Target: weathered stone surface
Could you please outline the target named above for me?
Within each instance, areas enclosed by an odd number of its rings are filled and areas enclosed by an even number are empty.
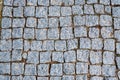
[[[45,76],[49,75],[49,64],[41,64],[39,65],[38,66],[38,75],[41,76]]]

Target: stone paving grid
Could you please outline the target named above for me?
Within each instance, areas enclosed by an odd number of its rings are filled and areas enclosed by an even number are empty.
[[[3,5],[0,41],[0,80],[120,80],[120,13],[120,0],[4,0]]]

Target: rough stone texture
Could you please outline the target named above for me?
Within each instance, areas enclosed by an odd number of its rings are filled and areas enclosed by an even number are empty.
[[[100,51],[95,52],[97,51],[91,51],[90,54],[90,60],[92,64],[98,64],[102,63],[102,52]]]
[[[90,54],[89,50],[77,50],[77,60],[79,61],[88,62],[88,58]]]
[[[108,50],[113,51],[115,50],[115,40],[113,39],[105,39],[104,42],[104,50]]]
[[[52,61],[63,62],[63,52],[53,52],[52,55]]]
[[[69,63],[64,63],[63,68],[63,72],[66,74],[75,74],[75,64]]]
[[[101,15],[100,18],[100,25],[103,26],[111,26],[112,24],[112,17],[107,15]]]
[[[115,76],[116,66],[108,65],[103,65],[102,68],[102,74],[106,76]]]
[[[52,64],[51,67],[50,71],[50,75],[55,75],[53,76],[57,75],[55,76],[61,76],[63,72],[62,71],[62,64]]]
[[[4,0],[0,1],[0,9],[1,13],[0,18],[1,23],[0,32],[0,80],[119,80],[120,78],[120,0]],[[1,7],[3,2],[3,7]]]
[[[90,65],[90,74],[93,75],[101,75],[101,69],[102,69],[100,65]]]
[[[76,73],[79,74],[87,74],[88,72],[88,63],[77,62],[76,65]]]
[[[36,75],[36,65],[30,64],[26,64],[25,67],[25,75]]]
[[[41,76],[45,76],[49,75],[49,64],[41,64],[39,65],[38,66],[38,75]]]
[[[106,64],[114,64],[115,63],[114,60],[114,53],[112,52],[105,51],[103,54],[103,63]]]
[[[12,69],[11,74],[14,75],[19,75],[23,74],[24,68],[24,63],[12,63]]]
[[[89,49],[91,48],[91,40],[88,38],[80,38],[80,48],[86,49],[84,48]]]
[[[65,62],[75,62],[76,60],[76,52],[72,50],[73,51],[70,51],[64,52],[64,58]]]

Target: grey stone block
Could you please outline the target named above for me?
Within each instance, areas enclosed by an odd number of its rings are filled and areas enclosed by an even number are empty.
[[[72,15],[72,12],[71,7],[61,7],[61,16],[67,16]]]
[[[58,18],[49,18],[49,27],[58,27],[59,22]]]
[[[25,19],[23,18],[19,19],[21,18],[15,18],[14,17],[12,26],[15,27],[24,27],[25,23]]]
[[[103,26],[111,26],[112,24],[112,17],[108,15],[101,15],[100,18],[100,25]]]
[[[120,43],[116,43],[116,54],[120,54]]]
[[[24,44],[23,48],[24,46],[24,51],[28,51],[30,48],[30,41],[26,40],[24,40]]]
[[[41,76],[48,76],[49,74],[49,64],[41,64],[39,65],[38,66],[38,75]],[[41,79],[40,78],[40,80],[41,80]]]
[[[23,49],[23,39],[17,39],[13,40],[13,48],[16,49]]]
[[[100,0],[100,3],[105,5],[109,5],[110,4],[110,0]],[[111,0],[111,1],[112,1],[113,0]]]
[[[22,59],[22,50],[12,50],[12,61],[21,61]]]
[[[115,64],[114,59],[115,59],[114,54],[113,52],[105,51],[103,54],[103,63],[106,64]]]
[[[10,55],[12,54],[9,52],[0,52],[0,57],[1,55],[0,60],[0,62],[7,62],[11,61]]]
[[[107,77],[104,79],[109,80],[118,80],[118,77]]]
[[[36,6],[37,4],[37,0],[27,0],[27,5],[32,6],[30,5]]]
[[[116,75],[115,70],[116,72],[116,66],[112,65],[103,65],[102,68],[102,74],[105,76],[115,76]]]
[[[12,38],[22,38],[23,34],[23,28],[13,28],[12,33]]]
[[[95,52],[97,51],[91,51],[90,54],[90,62],[93,64],[98,64],[102,63],[102,52],[100,51]]]
[[[1,25],[2,28],[10,28],[12,23],[12,22],[11,18],[2,18]]]
[[[71,26],[72,24],[71,25],[72,21],[72,18],[67,16],[68,17],[62,17],[58,18],[60,19],[60,27],[65,26]]]
[[[86,26],[89,26],[87,27],[91,26],[95,26],[99,24],[99,17],[95,15],[87,15],[86,18]]]
[[[102,71],[102,67],[99,65],[90,65],[90,74],[93,75],[101,75]]]
[[[26,27],[36,27],[37,25],[37,19],[35,18],[29,17],[31,18],[27,18],[26,25]]]
[[[48,29],[48,33],[47,31],[48,35],[48,39],[59,39],[59,29],[57,28],[52,28]]]
[[[105,39],[104,42],[104,50],[114,51],[115,49],[115,40],[113,39]]]
[[[24,38],[25,39],[34,39],[34,28],[24,28],[24,36],[23,34]]]
[[[74,29],[74,33],[75,37],[87,37],[87,28],[82,26],[78,27],[75,27]]]
[[[85,0],[75,0],[75,5],[84,5],[85,4]]]
[[[97,39],[92,39],[92,49],[98,50],[102,50],[103,46],[103,40],[100,38],[95,38]]]
[[[63,62],[64,58],[63,57],[63,52],[53,52],[52,55],[52,61],[55,62],[53,61],[58,62]]]
[[[55,5],[60,5],[58,6],[62,5],[62,1],[64,0],[50,0],[50,4],[54,6]]]
[[[1,39],[10,39],[11,37],[11,29],[0,29],[2,30],[1,33]]]
[[[79,61],[86,62],[90,61],[88,60],[90,53],[90,51],[88,50],[77,50],[77,60]]]
[[[120,11],[120,7],[112,7],[112,13],[113,17],[120,17],[120,13],[119,15]]]
[[[118,0],[111,0],[112,5],[120,5],[120,1]]]
[[[99,14],[104,14],[104,5],[99,4],[95,4],[94,6],[95,8],[95,12]]]
[[[33,6],[25,6],[24,11],[24,16],[27,17],[31,16],[35,16],[35,7]],[[36,9],[37,11],[37,8]]]
[[[40,52],[40,63],[44,63],[51,62],[51,52]]]
[[[38,0],[38,5],[45,6],[49,6],[49,0]]]
[[[87,80],[87,75],[76,75],[76,80]]]
[[[120,57],[116,57],[116,61],[118,69],[120,69]]]
[[[3,3],[5,6],[12,6],[13,4],[13,0],[4,0]]]
[[[75,62],[76,60],[76,52],[73,50],[69,51],[64,52],[64,58],[65,62]]]
[[[91,80],[103,80],[103,77],[95,76],[94,76],[89,79]]]
[[[47,12],[48,8],[46,7],[36,7],[36,17],[38,18],[42,17],[46,17],[47,16]]]
[[[42,41],[35,41],[35,40],[31,42],[31,50],[35,50],[40,51],[42,50]]]
[[[61,80],[63,78],[59,77],[50,77],[50,80]]]
[[[0,40],[0,49],[1,51],[5,51],[6,50],[7,51],[12,50],[12,41],[10,40]]]
[[[84,13],[87,14],[94,14],[94,10],[92,5],[89,5],[85,4],[84,7]],[[90,1],[91,0],[89,0],[89,1]]]
[[[85,25],[85,16],[74,16],[73,20],[74,18],[74,25],[77,26]]]
[[[23,80],[36,80],[36,77],[34,76],[24,76]]]
[[[77,62],[76,65],[76,74],[87,74],[88,72],[88,63]]]
[[[13,16],[16,17],[23,17],[23,7],[16,7],[18,8],[13,8]]]
[[[83,7],[78,5],[73,5],[72,8],[72,14],[76,15],[80,15],[83,14]]]
[[[98,3],[98,0],[87,0],[88,5],[89,4]]]
[[[43,40],[47,39],[47,29],[36,29],[35,31],[35,35],[37,36],[35,36],[37,40]]]
[[[29,53],[28,51],[27,61],[25,62],[29,63],[38,64],[39,62],[39,52],[35,51],[30,51]]]
[[[73,63],[64,63],[63,66],[63,72],[66,74],[75,74],[75,64]]]
[[[11,79],[14,80],[22,80],[23,78],[21,75],[19,76],[12,76]]]
[[[68,50],[75,49],[79,48],[78,47],[78,40],[76,39],[71,39],[67,40],[67,42]]]
[[[37,73],[36,69],[36,65],[32,64],[26,64],[25,66],[25,70],[24,74],[27,75],[36,75],[37,74],[36,71]],[[26,78],[26,80],[27,80],[27,79]],[[32,78],[32,80],[33,80],[33,79]]]
[[[48,19],[46,18],[40,18],[42,19],[38,19],[38,23],[37,28],[47,28],[48,26]]]
[[[66,51],[67,47],[66,46],[66,41],[64,40],[60,41],[62,40],[58,40],[56,41],[55,42],[55,50],[58,51]]]
[[[26,0],[14,0],[14,4],[12,5],[17,6],[25,6],[26,2]]]
[[[102,27],[101,30],[101,34],[103,38],[112,38],[113,36],[113,28],[111,27]]]
[[[60,6],[50,6],[49,9],[49,16],[60,16]],[[56,0],[56,2],[58,1],[60,0]]]
[[[0,80],[10,80],[10,76],[4,75],[0,75]]]
[[[12,7],[5,6],[3,7],[2,16],[12,17]]]
[[[86,49],[90,49],[91,47],[91,40],[88,38],[80,38],[80,48]]]
[[[50,75],[55,76],[61,76],[63,74],[62,69],[62,64],[52,64],[51,67],[50,71]]]
[[[115,37],[117,41],[120,41],[120,37],[119,33],[120,35],[120,30],[115,30],[114,34],[114,38]]]
[[[61,36],[60,34],[61,38],[62,39],[68,39],[73,38],[73,34],[72,29],[74,28],[70,27],[65,27],[61,28]]]
[[[89,28],[89,37],[92,38],[98,38],[99,36],[99,32],[100,32],[98,28],[96,28],[92,27],[94,28]]]
[[[42,49],[45,50],[49,51],[54,50],[54,45],[55,47],[54,42],[54,40],[47,40],[43,42],[43,44]]]
[[[64,0],[61,2],[65,4],[63,5],[70,6],[74,4],[74,0]],[[61,5],[62,5],[62,4],[61,3]]]
[[[114,18],[114,29],[120,29],[120,18]]]
[[[10,63],[0,63],[0,74],[10,74]]]
[[[105,6],[105,12],[109,14],[111,14],[112,8],[111,10],[111,6]]]
[[[64,75],[62,78],[62,80],[75,80],[74,76],[70,75]]]
[[[14,75],[19,75],[23,74],[24,70],[24,63],[12,63],[12,69],[11,74]]]
[[[49,80],[49,77],[37,77],[37,80]]]

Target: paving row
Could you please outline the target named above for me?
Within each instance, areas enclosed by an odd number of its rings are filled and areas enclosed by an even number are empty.
[[[4,0],[3,3],[2,18],[0,32],[0,80],[120,80],[120,0]]]

